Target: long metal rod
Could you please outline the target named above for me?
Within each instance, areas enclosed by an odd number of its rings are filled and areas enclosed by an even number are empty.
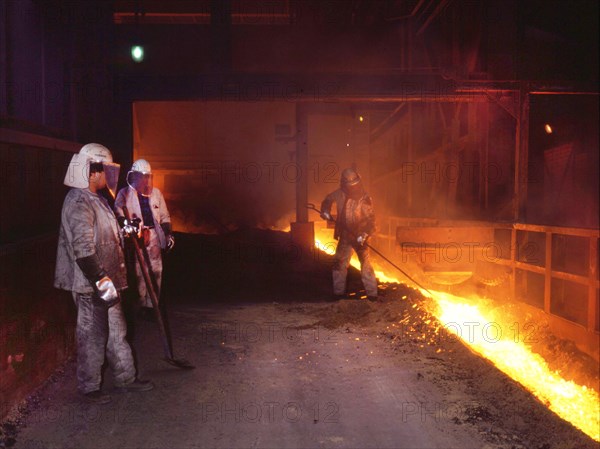
[[[137,239],[134,235],[131,239],[133,242],[137,259],[142,272],[146,287],[151,299],[159,328],[161,334],[164,352],[167,359],[172,360],[173,358],[173,352],[162,315],[159,309],[158,299],[145,259]],[[132,221],[126,206],[123,206],[123,212],[128,221]]]
[[[193,369],[196,367],[183,358],[176,359],[173,354],[172,340],[169,329],[165,323],[165,320],[159,308],[158,297],[151,275],[151,270],[146,262],[148,254],[145,247],[141,248],[136,236],[132,236],[137,260],[140,266],[145,283],[152,302],[162,341],[165,354],[165,360],[169,363],[181,369]],[[132,221],[126,206],[123,206],[123,212],[128,221]]]
[[[425,291],[433,297],[433,293],[414,279],[403,270],[397,265],[375,248],[366,242],[363,244],[381,257],[396,269],[404,275],[404,276],[421,289]],[[313,203],[307,203],[306,207],[315,211],[320,214],[323,213],[318,209],[317,209]],[[344,228],[352,237],[357,238],[347,227],[342,224]],[[337,220],[333,219],[331,220],[337,224]]]

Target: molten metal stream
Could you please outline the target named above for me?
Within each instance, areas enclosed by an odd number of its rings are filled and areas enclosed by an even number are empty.
[[[419,287],[423,295],[432,300],[426,304],[427,311],[436,317],[443,327],[457,335],[473,351],[489,360],[500,370],[518,382],[561,418],[569,422],[595,440],[600,442],[600,399],[597,391],[564,379],[558,372],[553,372],[544,359],[518,338],[514,338],[514,332],[507,331],[514,328],[514,324],[499,316],[494,316],[493,312],[484,308],[482,298],[468,299],[443,292],[433,291],[434,297]],[[322,244],[322,242],[332,242],[327,230],[316,230],[315,247],[331,255],[335,253],[335,243]],[[376,274],[380,282],[400,282],[398,279],[376,270]],[[354,256],[350,264],[360,270],[360,264]],[[466,332],[465,324],[469,330],[474,332]]]

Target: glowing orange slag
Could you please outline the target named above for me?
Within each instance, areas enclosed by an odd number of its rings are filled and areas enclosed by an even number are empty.
[[[449,331],[454,333],[475,352],[491,361],[496,367],[526,388],[551,410],[559,416],[581,430],[596,441],[600,441],[600,399],[597,391],[564,379],[558,372],[553,372],[542,357],[508,331],[515,325],[501,316],[494,316],[492,311],[478,303],[484,303],[481,298],[468,299],[443,292],[431,291],[433,298],[427,291],[420,289],[424,296],[432,299],[427,305],[428,311]],[[329,229],[315,229],[315,247],[331,255],[335,254],[335,246]],[[398,279],[376,270],[377,276],[380,282],[399,282]],[[360,265],[355,255],[350,264],[360,270]]]
[[[329,255],[335,255],[336,244],[332,237],[332,231],[327,229],[315,229],[315,247]],[[397,278],[387,275],[382,271],[375,269],[376,276],[379,282],[399,283],[400,282]],[[350,263],[355,269],[360,270],[360,263],[356,254],[353,254]]]
[[[438,307],[434,314],[444,327],[458,336],[475,352],[493,362],[496,367],[526,388],[551,410],[563,419],[569,422],[595,440],[600,442],[600,405],[598,392],[585,386],[563,379],[559,373],[551,370],[545,360],[515,336],[514,323],[503,323],[501,317],[489,315],[471,302],[477,302],[478,298],[468,301],[464,298],[443,292],[433,291],[433,300]],[[430,312],[434,312],[435,307],[430,307]],[[423,290],[425,296],[430,296]]]

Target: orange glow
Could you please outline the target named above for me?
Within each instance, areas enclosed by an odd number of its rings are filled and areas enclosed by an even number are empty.
[[[552,134],[553,130],[550,124],[545,124],[544,129],[547,134]]]
[[[333,229],[329,229],[323,228],[317,229],[315,222],[315,246],[320,250],[330,255],[334,255],[337,244],[333,238]],[[380,282],[393,283],[400,283],[399,279],[392,276],[386,275],[383,271],[375,269],[376,276]],[[354,253],[349,264],[358,270],[360,270],[360,263],[356,254]]]
[[[530,347],[514,336],[514,324],[502,316],[498,316],[480,304],[483,300],[477,297],[468,299],[443,292],[433,291],[434,297],[422,290],[423,295],[434,301],[427,304],[427,309],[435,316],[446,329],[455,334],[475,352],[489,360],[499,369],[526,388],[551,410],[559,416],[581,430],[596,441],[600,441],[600,403],[598,392],[585,386],[563,379],[559,373],[551,370],[546,362],[540,355],[533,352]],[[468,322],[469,328],[464,324]]]
[[[566,380],[557,372],[552,371],[545,360],[511,332],[515,323],[508,317],[495,313],[493,308],[483,298],[475,297],[466,298],[439,291],[431,291],[432,295],[415,285],[428,300],[424,305],[429,313],[436,317],[442,327],[458,336],[462,342],[477,354],[489,360],[501,371],[519,383],[561,418],[569,422],[595,440],[600,442],[600,402],[598,391]],[[315,246],[328,254],[332,255],[336,252],[330,228],[315,229]],[[397,278],[376,270],[379,282],[400,282]],[[351,265],[360,270],[360,265],[356,255],[352,256]],[[408,280],[402,281],[409,286]]]

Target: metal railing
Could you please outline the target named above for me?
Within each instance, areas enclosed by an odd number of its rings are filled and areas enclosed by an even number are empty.
[[[487,258],[486,260],[500,266],[507,267],[510,272],[510,292],[513,298],[523,301],[518,276],[524,273],[532,273],[543,277],[543,301],[539,301],[536,306],[546,313],[563,321],[562,327],[576,326],[597,337],[599,330],[599,305],[598,292],[600,288],[598,273],[598,240],[600,236],[600,230],[517,223],[504,223],[477,221],[460,221],[390,216],[379,217],[379,226],[378,243],[391,255],[397,255],[402,249],[397,238],[397,229],[402,226],[427,228],[450,227],[472,229],[474,237],[480,233],[494,231],[494,236],[504,234],[504,242],[497,242],[505,247],[509,245],[508,257]],[[587,290],[587,299],[585,307],[585,322],[578,321],[557,312],[553,299],[553,282],[557,280],[573,284]],[[553,255],[555,248],[553,243],[557,237],[571,239],[576,238],[587,249],[581,253],[586,260],[582,264],[580,259],[577,266],[567,266],[563,262],[561,267],[556,267],[556,259]],[[529,257],[521,250],[530,240],[530,234],[534,236],[538,246],[536,254],[543,257]]]

